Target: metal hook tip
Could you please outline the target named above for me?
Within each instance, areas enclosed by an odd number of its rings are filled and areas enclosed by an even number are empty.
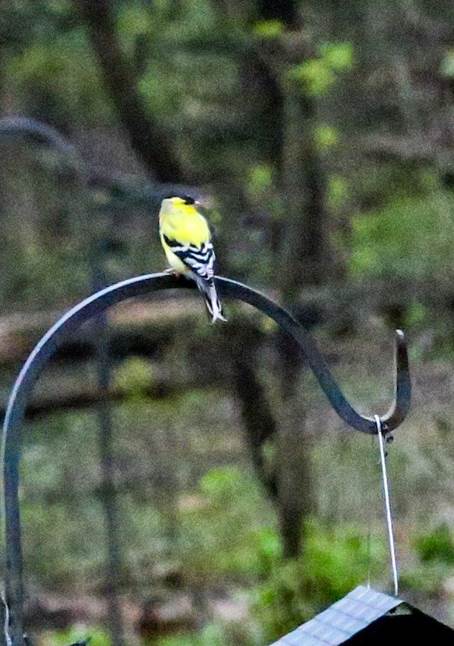
[[[399,370],[404,370],[408,371],[408,353],[406,337],[403,331],[398,328],[395,332],[396,354],[397,365]]]

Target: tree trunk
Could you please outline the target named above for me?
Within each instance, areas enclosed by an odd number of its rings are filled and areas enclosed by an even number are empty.
[[[179,161],[170,146],[165,134],[149,115],[137,88],[137,80],[134,66],[122,52],[116,31],[112,3],[108,0],[72,0],[86,25],[91,43],[96,55],[104,78],[104,82],[133,149],[149,171],[156,179],[162,182],[174,183],[183,181],[183,172]]]
[[[240,406],[240,411],[245,431],[246,440],[256,473],[271,501],[278,503],[278,490],[275,471],[271,469],[271,465],[267,465],[264,453],[265,443],[276,437],[277,425],[265,390],[259,379],[257,368],[257,342],[258,332],[255,327],[249,327],[243,323],[239,328],[233,329],[233,333],[228,335],[229,347],[225,351],[230,353],[232,346],[234,350],[232,382],[234,394]]]
[[[312,510],[312,474],[308,436],[305,426],[305,404],[301,393],[297,387],[291,397],[284,399],[279,416],[280,420],[277,445],[278,451],[278,489],[279,493],[278,516],[284,558],[295,558],[299,556],[304,548],[304,521]],[[296,379],[296,384],[301,384],[303,375],[299,369],[300,379]]]
[[[322,283],[326,277],[327,261],[326,246],[327,230],[327,216],[325,202],[325,180],[320,158],[315,141],[315,132],[317,107],[314,98],[305,93],[303,88],[287,78],[289,66],[299,61],[302,55],[298,53],[298,61],[293,61],[294,53],[290,49],[281,65],[281,90],[283,94],[283,135],[280,174],[284,202],[286,209],[286,225],[277,264],[281,269],[277,278],[282,298],[287,307],[293,308],[304,286]],[[305,409],[302,397],[302,357],[294,342],[286,336],[280,336],[278,349],[281,361],[281,386],[282,402],[278,435],[279,491],[279,519],[285,558],[299,557],[303,543],[303,529],[304,519],[312,510],[310,449],[305,428]],[[272,16],[281,18],[290,33],[302,32],[303,28],[296,2],[285,2],[285,14]]]
[[[302,89],[286,79],[289,67],[294,62],[295,52],[286,50],[285,36],[298,34],[302,29],[299,3],[294,0],[260,0],[257,4],[256,18],[260,20],[278,20],[285,26],[286,33],[280,47],[255,51],[244,64],[244,75],[260,76],[259,86],[263,109],[261,126],[263,134],[262,150],[279,168],[283,198],[286,209],[286,220],[281,243],[275,257],[276,282],[285,304],[290,307],[294,306],[303,285],[322,283],[327,273],[326,235],[327,221],[325,203],[325,179],[315,141],[316,107],[315,99],[302,93]],[[311,478],[309,454],[304,429],[304,411],[298,387],[301,373],[301,355],[292,340],[282,334],[278,338],[281,369],[281,384],[282,404],[278,415],[274,416],[266,394],[258,379],[255,363],[257,354],[249,349],[253,339],[242,337],[242,352],[235,358],[234,373],[234,388],[240,403],[242,417],[254,466],[267,492],[277,507],[284,553],[286,557],[297,557],[301,549],[303,517],[311,508],[310,482]],[[263,452],[266,441],[277,441],[277,461],[271,476],[267,471]]]
[[[282,256],[282,265],[286,268],[281,274],[281,291],[285,302],[290,305],[295,302],[303,286],[322,284],[326,280],[328,266],[327,239],[326,185],[320,158],[313,138],[316,124],[316,106],[313,98],[303,95],[300,89],[287,82],[285,101],[283,157],[281,178],[287,217],[286,234],[283,241]]]

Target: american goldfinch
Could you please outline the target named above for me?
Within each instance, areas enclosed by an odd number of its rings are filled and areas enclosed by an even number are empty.
[[[207,221],[197,208],[197,204],[192,197],[170,197],[162,201],[159,216],[160,238],[168,261],[174,273],[186,275],[194,279],[200,292],[204,298],[206,306],[213,323],[217,320],[225,320],[214,282],[214,268],[215,256],[211,239],[211,234]]]

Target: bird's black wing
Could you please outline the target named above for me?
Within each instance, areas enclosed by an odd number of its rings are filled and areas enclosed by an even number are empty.
[[[164,240],[171,250],[191,271],[204,280],[209,280],[213,278],[214,272],[215,255],[212,243],[209,241],[204,243],[200,246],[192,245],[183,245],[176,240],[173,240],[164,235]]]

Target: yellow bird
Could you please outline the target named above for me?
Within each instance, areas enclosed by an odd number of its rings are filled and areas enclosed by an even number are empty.
[[[162,200],[159,216],[159,223],[160,239],[170,266],[175,273],[188,276],[194,279],[200,292],[204,298],[206,306],[213,323],[217,320],[227,321],[223,315],[222,306],[218,297],[214,280],[214,268],[215,256],[209,227],[207,221],[197,208],[198,204],[192,197],[171,197]]]

